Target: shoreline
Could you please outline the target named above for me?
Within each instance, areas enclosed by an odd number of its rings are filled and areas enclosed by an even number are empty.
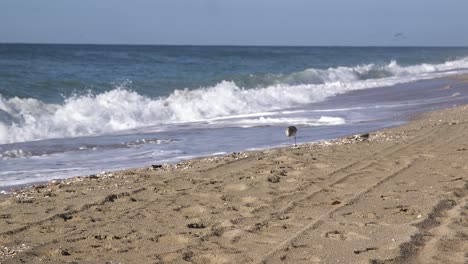
[[[47,173],[38,173],[37,178],[35,173],[41,169],[47,169],[52,168],[58,171],[60,167],[54,167],[54,160],[50,161],[46,160],[48,166],[43,166],[32,159],[32,163],[21,158],[12,162],[11,170],[13,173],[10,179],[7,174],[2,187],[0,185],[0,192],[12,189],[26,187],[37,184],[43,184],[55,179],[60,180],[70,178],[96,174],[104,172],[109,173],[125,169],[136,169],[140,167],[148,166],[155,162],[162,162],[148,158],[145,162],[136,163],[131,160],[123,166],[118,166],[119,163],[107,164],[98,169],[91,169],[94,167],[83,166],[78,170],[68,172],[68,168],[73,168],[76,164],[71,161],[67,163],[63,163],[62,169],[67,172],[57,173],[53,172]],[[363,122],[351,122],[346,125],[336,127],[332,126],[321,126],[320,132],[314,132],[316,126],[304,126],[304,128],[299,127],[302,141],[308,143],[315,142],[348,136],[403,124],[411,120],[411,116],[435,109],[442,109],[453,105],[455,101],[451,103],[439,104],[435,108],[428,106],[417,109],[405,110],[397,109],[401,112],[396,113],[392,116],[388,115],[384,117],[374,119],[370,119]],[[399,91],[404,93],[409,86],[422,87],[427,84],[429,89],[443,96],[458,98],[464,98],[457,101],[461,103],[466,102],[466,97],[457,97],[461,94],[454,91],[461,90],[462,94],[464,89],[460,89],[467,77],[466,73],[465,75],[457,75],[419,81],[412,84],[397,85],[393,87],[382,88],[374,90],[392,90],[399,87]],[[277,128],[268,130],[265,132],[276,134],[275,138],[269,138],[259,145],[245,144],[236,148],[232,140],[223,150],[217,149],[212,152],[203,152],[201,148],[198,149],[198,153],[188,152],[189,158],[178,155],[172,158],[169,156],[161,159],[172,160],[168,164],[173,164],[182,161],[190,159],[216,156],[218,152],[229,153],[233,151],[238,152],[238,151],[245,152],[266,149],[272,149],[286,146],[278,140],[278,133],[283,140],[283,135]],[[362,95],[367,96],[365,90],[357,90],[330,99],[332,106],[340,105],[346,102],[346,96],[358,96]],[[252,133],[241,134],[250,139],[256,136]],[[380,94],[383,97],[389,96],[388,91]],[[16,167],[20,173],[15,176]],[[255,150],[249,150],[249,146],[255,148]],[[127,158],[124,156],[119,156],[120,159]],[[181,146],[173,146],[173,148],[179,147],[178,151]],[[276,142],[270,145],[269,142]],[[332,136],[328,136],[331,132]],[[24,169],[24,173],[20,172]]]
[[[368,135],[349,137],[315,143],[304,143],[295,148],[286,147],[187,160],[182,162],[66,179],[20,189],[0,197],[0,263],[72,262],[83,263],[106,262],[131,263],[137,261],[144,263],[312,263],[369,263],[464,263],[468,257],[466,241],[468,223],[462,217],[468,213],[468,182],[466,161],[468,157],[468,104],[439,111],[418,114],[403,125],[372,132]]]

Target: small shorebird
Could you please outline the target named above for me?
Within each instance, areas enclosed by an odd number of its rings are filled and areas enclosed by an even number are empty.
[[[296,146],[296,138],[297,128],[294,126],[288,126],[290,127],[286,128],[285,133],[289,140],[290,143],[290,137],[294,137],[294,146]]]

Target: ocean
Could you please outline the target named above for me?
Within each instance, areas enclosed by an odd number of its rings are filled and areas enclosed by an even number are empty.
[[[301,143],[334,138],[402,124],[412,114],[467,103],[468,91],[462,83],[450,77],[457,74],[468,73],[468,48],[386,47],[262,47],[84,45],[7,44],[0,44],[0,188],[121,169],[175,162],[189,158],[279,147],[290,145],[283,131],[287,126],[294,125],[298,128],[297,141]]]

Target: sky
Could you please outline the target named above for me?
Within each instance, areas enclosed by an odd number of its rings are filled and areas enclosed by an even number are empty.
[[[258,45],[303,46],[468,46],[468,0],[286,0],[78,0],[0,0],[0,43],[68,43],[91,44],[154,44],[197,45]]]

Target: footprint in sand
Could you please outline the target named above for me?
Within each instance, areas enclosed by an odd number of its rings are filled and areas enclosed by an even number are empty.
[[[374,212],[363,212],[361,213],[356,213],[357,216],[364,219],[376,219],[381,218]]]
[[[337,230],[333,230],[333,231],[326,232],[324,236],[327,238],[341,240],[345,240],[347,239],[343,233]]]
[[[378,250],[378,248],[376,247],[366,247],[368,248],[356,249],[353,251],[355,254],[359,254],[366,253],[366,252]]]

